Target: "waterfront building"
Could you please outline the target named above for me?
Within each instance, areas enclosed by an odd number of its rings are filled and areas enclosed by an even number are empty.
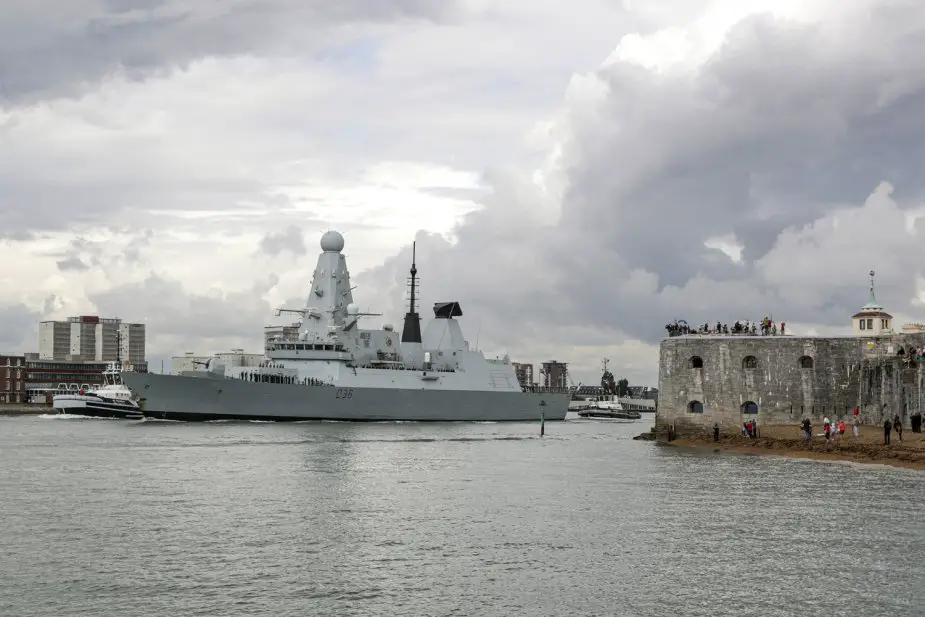
[[[39,325],[39,359],[51,361],[84,361],[109,362],[117,361],[137,365],[145,362],[146,332],[144,324],[123,322],[117,318],[102,318],[98,316],[75,316],[63,321],[42,321]]]
[[[301,325],[298,321],[289,325],[273,325],[264,327],[264,354],[268,353],[270,345],[281,340],[288,340],[298,338],[299,332]]]
[[[512,362],[518,382],[523,387],[529,387],[535,385],[534,378],[534,364]]]
[[[25,390],[24,372],[25,366],[25,357],[22,355],[0,355],[0,403],[20,403],[25,402],[26,395]]]
[[[49,393],[87,389],[103,385],[103,372],[111,362],[99,360],[76,360],[72,359],[60,360],[44,359],[37,353],[27,353],[24,357],[25,363],[23,373],[25,395],[26,399],[46,398]],[[143,361],[132,365],[133,369],[138,372],[148,372],[147,363]]]
[[[257,367],[266,360],[265,354],[247,353],[242,349],[232,349],[231,351],[205,355],[198,355],[193,352],[187,352],[181,356],[171,357],[171,374],[177,375],[192,371],[201,371],[203,366],[212,358],[221,362],[227,367]]]
[[[568,364],[553,360],[542,363],[541,373],[543,376],[543,386],[549,388],[568,388]]]

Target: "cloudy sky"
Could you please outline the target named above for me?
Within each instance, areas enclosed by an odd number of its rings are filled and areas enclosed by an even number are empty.
[[[635,383],[656,383],[658,341],[670,319],[725,321],[771,315],[795,333],[839,333],[866,297],[867,271],[877,270],[878,297],[901,322],[925,318],[925,221],[925,4],[918,0],[390,0],[6,0],[0,11],[0,351],[35,351],[38,319],[90,313],[148,323],[150,359],[243,346],[259,350],[262,325],[276,322],[273,307],[302,303],[324,229],[342,231],[359,301],[399,324],[411,241],[416,239],[425,302],[460,300],[469,337],[491,356],[507,352],[518,361],[568,360],[581,381],[595,381],[601,356]]]

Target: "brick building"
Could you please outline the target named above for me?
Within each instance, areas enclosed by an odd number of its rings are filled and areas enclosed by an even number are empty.
[[[25,402],[25,357],[14,355],[0,355],[0,403],[20,403]]]

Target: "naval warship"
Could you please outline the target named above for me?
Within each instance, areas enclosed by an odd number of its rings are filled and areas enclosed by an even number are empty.
[[[278,309],[277,314],[296,313],[299,317],[298,335],[267,341],[266,359],[257,366],[228,366],[213,356],[195,370],[175,375],[123,372],[122,380],[137,397],[144,417],[185,421],[228,420],[450,421],[512,421],[565,420],[570,395],[567,388],[521,387],[509,358],[487,359],[482,352],[470,348],[457,318],[464,314],[458,301],[440,302],[433,305],[433,317],[423,330],[416,305],[417,281],[416,252],[413,246],[409,283],[409,304],[400,335],[390,324],[378,329],[360,328],[360,319],[381,314],[361,312],[355,302],[344,253],[344,237],[334,230],[324,233],[305,309]]]

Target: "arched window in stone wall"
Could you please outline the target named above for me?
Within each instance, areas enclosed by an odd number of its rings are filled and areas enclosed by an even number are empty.
[[[809,356],[802,356],[799,360],[799,365],[801,369],[810,369],[814,368],[814,359]]]
[[[701,357],[695,355],[690,358],[689,363],[689,368],[694,369],[703,369],[703,361]]]
[[[756,369],[758,366],[758,362],[756,357],[750,355],[743,358],[742,365],[744,369]]]
[[[758,405],[752,401],[747,401],[741,405],[741,409],[742,413],[749,415],[754,415],[758,413],[759,409]]]
[[[697,400],[693,400],[688,403],[687,409],[689,413],[704,413],[703,403]]]

